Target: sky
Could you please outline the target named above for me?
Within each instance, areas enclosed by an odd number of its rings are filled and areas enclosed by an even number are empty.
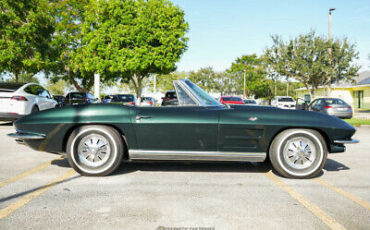
[[[362,67],[360,71],[370,69],[370,62],[369,58],[370,52],[370,0],[308,0],[259,0],[172,0],[173,3],[183,9],[185,13],[185,19],[189,24],[189,31],[187,35],[189,38],[188,49],[177,65],[179,71],[190,71],[209,66],[213,67],[217,71],[222,71],[230,67],[234,60],[242,55],[255,53],[259,55],[263,53],[264,49],[272,45],[271,35],[281,35],[284,41],[313,30],[318,34],[328,36],[328,8],[336,8],[332,15],[332,38],[348,38],[350,42],[356,44],[360,59],[357,61]]]

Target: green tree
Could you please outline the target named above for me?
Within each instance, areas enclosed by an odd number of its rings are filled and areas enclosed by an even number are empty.
[[[215,92],[219,91],[220,85],[219,79],[220,75],[216,72],[214,71],[212,67],[204,67],[206,68],[202,68],[195,72],[196,71],[190,71],[188,79],[190,80],[196,84],[201,86],[206,92]]]
[[[265,82],[263,81],[266,77],[266,73],[264,64],[263,59],[254,54],[250,55],[244,55],[238,58],[233,62],[231,68],[227,71],[235,75],[236,83],[236,90],[243,91],[244,83],[244,75],[245,73],[246,83],[245,89],[246,91],[246,96],[249,97],[255,94],[259,91],[261,87],[266,87]]]
[[[54,82],[65,81],[71,84],[79,91],[85,92],[90,91],[94,83],[94,71],[87,71],[74,63],[72,57],[78,50],[84,48],[81,42],[82,36],[82,26],[85,22],[85,16],[86,12],[91,6],[90,4],[91,0],[63,0],[65,1],[54,0],[52,6],[51,14],[53,15],[55,22],[55,31],[51,45],[52,45],[54,52],[55,62],[49,66],[50,70],[54,73],[51,77],[51,81]],[[106,79],[102,78],[103,82]]]
[[[30,76],[35,74],[50,64],[50,48],[51,36],[54,31],[54,25],[52,16],[48,13],[49,5],[46,0],[1,0],[0,7],[1,12],[0,19],[0,72],[7,72],[12,73],[14,81],[19,81],[19,76],[22,75],[24,80],[28,81]]]
[[[326,38],[318,36],[313,32],[308,33],[300,35],[296,38],[290,40],[286,42],[276,35],[272,36],[273,44],[270,48],[266,49],[264,57],[267,65],[275,72],[288,79],[293,78],[300,82],[305,86],[312,97],[314,97],[316,90],[320,85],[332,83],[339,80],[346,79],[350,80],[357,75],[359,67],[352,62],[359,57],[355,51],[354,46],[349,44],[345,39],[342,41],[337,40],[331,43]],[[329,55],[328,48],[332,47],[332,55]]]
[[[141,97],[143,86],[143,79],[153,74],[164,74],[172,72],[176,69],[176,63],[187,48],[187,38],[184,36],[188,29],[188,25],[184,20],[184,12],[179,8],[167,0],[113,0],[109,1],[92,1],[89,8],[85,11],[85,21],[82,25],[82,34],[81,47],[77,49],[73,56],[73,65],[75,69],[79,69],[88,72],[98,72],[104,77],[120,79],[125,82],[128,77],[132,82],[138,98]],[[109,76],[104,73],[111,73]]]
[[[335,39],[333,42],[329,41],[327,42],[330,50],[328,58],[329,59],[327,68],[327,75],[323,83],[331,90],[331,84],[343,80],[352,81],[353,83],[355,77],[358,76],[358,72],[361,67],[353,62],[360,57],[354,44],[350,44],[346,38],[342,39],[343,40]]]
[[[175,71],[175,72],[167,74],[161,74],[156,76],[156,80],[157,86],[156,84],[157,91],[164,93],[169,90],[173,90],[173,81],[175,80],[182,79],[186,78],[187,74],[186,72],[179,72]]]
[[[56,80],[56,78],[52,78],[52,80],[50,80],[47,82],[46,89],[53,95],[64,95],[68,92],[72,90],[73,90],[73,86],[72,88],[69,83],[65,81],[60,79],[58,81],[54,81]]]

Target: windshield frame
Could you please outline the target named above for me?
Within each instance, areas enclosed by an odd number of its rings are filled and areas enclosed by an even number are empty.
[[[176,93],[178,93],[178,89],[177,88],[178,86],[182,88],[188,95],[189,97],[193,99],[197,106],[223,106],[219,102],[194,83],[187,79],[181,79],[179,80],[175,80],[174,82],[174,86],[176,90]],[[200,95],[191,88],[188,84],[192,84],[199,88],[204,95],[210,99],[210,101],[212,101],[214,102],[210,104],[208,103],[200,97]],[[177,99],[179,100],[178,96]],[[179,103],[181,103],[180,100]]]

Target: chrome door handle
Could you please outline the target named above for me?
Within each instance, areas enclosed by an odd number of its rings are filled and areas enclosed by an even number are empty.
[[[138,121],[142,119],[149,119],[153,117],[149,116],[142,116],[138,115],[137,117],[136,115],[136,120]]]

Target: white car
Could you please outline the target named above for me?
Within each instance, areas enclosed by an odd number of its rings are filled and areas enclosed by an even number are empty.
[[[285,96],[277,96],[272,100],[271,104],[272,106],[277,107],[283,109],[296,109],[296,102],[293,97]]]
[[[51,96],[48,91],[41,86],[37,84],[33,83],[0,83],[0,121],[12,121],[17,119],[25,115],[35,112],[52,108],[56,107],[57,103]]]
[[[156,102],[155,104],[155,99],[152,97],[141,97],[141,106],[155,106]]]

